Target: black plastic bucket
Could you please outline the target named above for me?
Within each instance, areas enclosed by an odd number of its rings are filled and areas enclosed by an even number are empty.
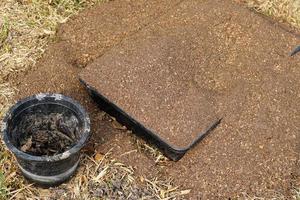
[[[58,94],[38,94],[33,96],[23,99],[16,103],[8,112],[3,122],[3,139],[8,148],[15,156],[22,172],[25,177],[43,186],[52,186],[57,185],[69,179],[74,173],[79,163],[80,151],[90,137],[90,120],[84,108],[79,103],[68,97]],[[62,152],[57,153],[53,155],[35,155],[24,151],[20,149],[20,141],[25,137],[26,133],[18,131],[18,129],[24,121],[34,115],[41,116],[53,115],[54,114],[73,120],[72,122],[76,130],[76,135],[73,143],[69,148]]]

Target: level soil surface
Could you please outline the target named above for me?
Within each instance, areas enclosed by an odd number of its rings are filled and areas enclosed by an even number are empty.
[[[89,113],[92,123],[92,135],[91,145],[99,152],[104,153],[111,149],[113,156],[136,169],[137,175],[172,177],[177,185],[191,189],[189,199],[210,199],[235,197],[243,195],[268,197],[280,194],[288,195],[295,185],[299,184],[299,168],[300,74],[300,56],[288,57],[291,50],[300,43],[300,39],[280,26],[230,1],[217,0],[201,1],[188,0],[184,1],[149,1],[115,1],[104,3],[84,11],[59,28],[56,42],[50,45],[44,56],[37,64],[37,68],[26,75],[22,75],[13,81],[19,90],[19,94],[16,99],[40,92],[59,92],[79,100]],[[125,130],[99,110],[78,80],[78,75],[83,68],[101,56],[110,56],[125,47],[129,41],[144,41],[149,34],[159,38],[160,34],[164,37],[157,41],[162,43],[150,48],[146,55],[160,57],[161,47],[165,52],[174,45],[174,52],[196,59],[191,64],[200,67],[193,74],[193,84],[206,91],[217,112],[223,115],[223,121],[212,133],[190,151],[178,162],[168,162],[163,166],[157,165],[154,158],[143,152],[138,151],[135,137],[129,131]],[[148,43],[141,42],[141,48],[149,48]],[[182,71],[189,66],[182,65]],[[182,52],[176,47],[184,47]],[[174,43],[184,42],[188,45]]]
[[[177,10],[159,19],[159,22],[153,24],[149,27],[145,28],[116,47],[106,53],[87,67],[80,76],[83,81],[112,103],[166,143],[172,148],[179,149],[187,149],[214,123],[219,120],[215,115],[215,107],[210,93],[199,80],[204,78],[202,74],[204,70],[202,64],[215,49],[209,48],[213,45],[210,40],[216,40],[213,36],[209,38],[205,35],[208,31],[201,20],[197,20],[197,24],[193,23],[194,19],[189,19],[188,10],[184,13],[177,14],[180,10]]]

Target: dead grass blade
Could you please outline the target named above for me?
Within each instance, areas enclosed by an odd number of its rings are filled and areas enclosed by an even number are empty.
[[[246,0],[245,2],[247,3],[249,7],[253,8],[257,11],[266,15],[277,18],[280,21],[284,21],[289,23],[293,26],[299,28],[300,28],[300,1],[298,0]]]

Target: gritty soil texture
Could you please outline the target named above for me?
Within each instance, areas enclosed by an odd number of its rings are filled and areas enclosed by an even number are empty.
[[[264,18],[231,1],[216,0],[204,1],[187,0],[180,3],[173,1],[141,1],[116,1],[105,3],[83,12],[60,28],[57,41],[50,46],[42,59],[37,64],[38,68],[15,81],[20,93],[18,98],[41,92],[59,92],[77,99],[89,112],[92,122],[92,143],[98,152],[106,152],[112,148],[112,156],[135,168],[137,174],[172,177],[177,185],[192,189],[189,195],[189,199],[222,199],[244,195],[264,197],[273,197],[279,194],[290,195],[289,191],[299,184],[299,167],[300,75],[300,56],[288,57],[291,50],[300,43],[300,38],[283,29],[275,23]],[[202,85],[201,90],[207,91],[217,113],[223,115],[223,121],[212,133],[190,151],[178,162],[169,162],[163,167],[156,165],[155,159],[137,150],[136,142],[131,133],[114,127],[113,123],[98,109],[78,80],[78,75],[87,64],[103,54],[117,51],[126,44],[126,37],[130,41],[156,33],[168,36],[163,41],[169,41],[178,38],[177,42],[182,42],[185,37],[187,44],[194,46],[190,52],[192,58],[197,58],[189,64],[202,66],[195,73],[193,84]],[[155,51],[153,55],[159,56]]]
[[[202,52],[202,49],[197,48],[197,43],[188,34],[184,34],[183,30],[189,33],[193,32],[185,27],[180,27],[180,24],[171,24],[176,28],[172,29],[169,23],[167,27],[151,28],[157,24],[149,28],[145,28],[133,37],[105,54],[88,66],[81,74],[81,79],[89,86],[97,90],[103,96],[160,138],[172,147],[178,149],[186,149],[194,143],[212,124],[218,120],[215,114],[215,107],[210,99],[211,95],[208,90],[202,90],[203,86],[197,83],[196,78],[201,78],[201,75],[196,74],[202,70],[200,65],[196,62],[198,58],[205,58],[195,52]]]
[[[73,116],[69,117],[63,116],[63,114],[57,113],[52,113],[48,115],[40,114],[34,114],[27,116],[19,123],[13,131],[12,135],[19,135],[23,137],[18,137],[18,147],[24,152],[37,156],[51,156],[62,153],[69,149],[76,144],[78,138],[79,132],[78,127],[78,123],[77,119]]]

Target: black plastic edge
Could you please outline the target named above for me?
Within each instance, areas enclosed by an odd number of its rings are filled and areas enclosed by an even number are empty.
[[[127,114],[121,109],[102,95],[95,89],[89,85],[83,80],[79,78],[80,82],[85,86],[93,100],[97,103],[99,108],[107,113],[112,116],[115,117],[117,121],[124,125],[129,129],[133,131],[133,133],[153,144],[160,150],[170,159],[174,161],[177,161],[181,159],[189,149],[193,147],[199,142],[215,128],[220,123],[222,119],[219,119],[214,122],[203,132],[199,134],[198,138],[193,141],[188,147],[182,149],[174,147],[167,142],[162,139],[158,136],[152,131],[145,127],[140,123],[136,120]]]

